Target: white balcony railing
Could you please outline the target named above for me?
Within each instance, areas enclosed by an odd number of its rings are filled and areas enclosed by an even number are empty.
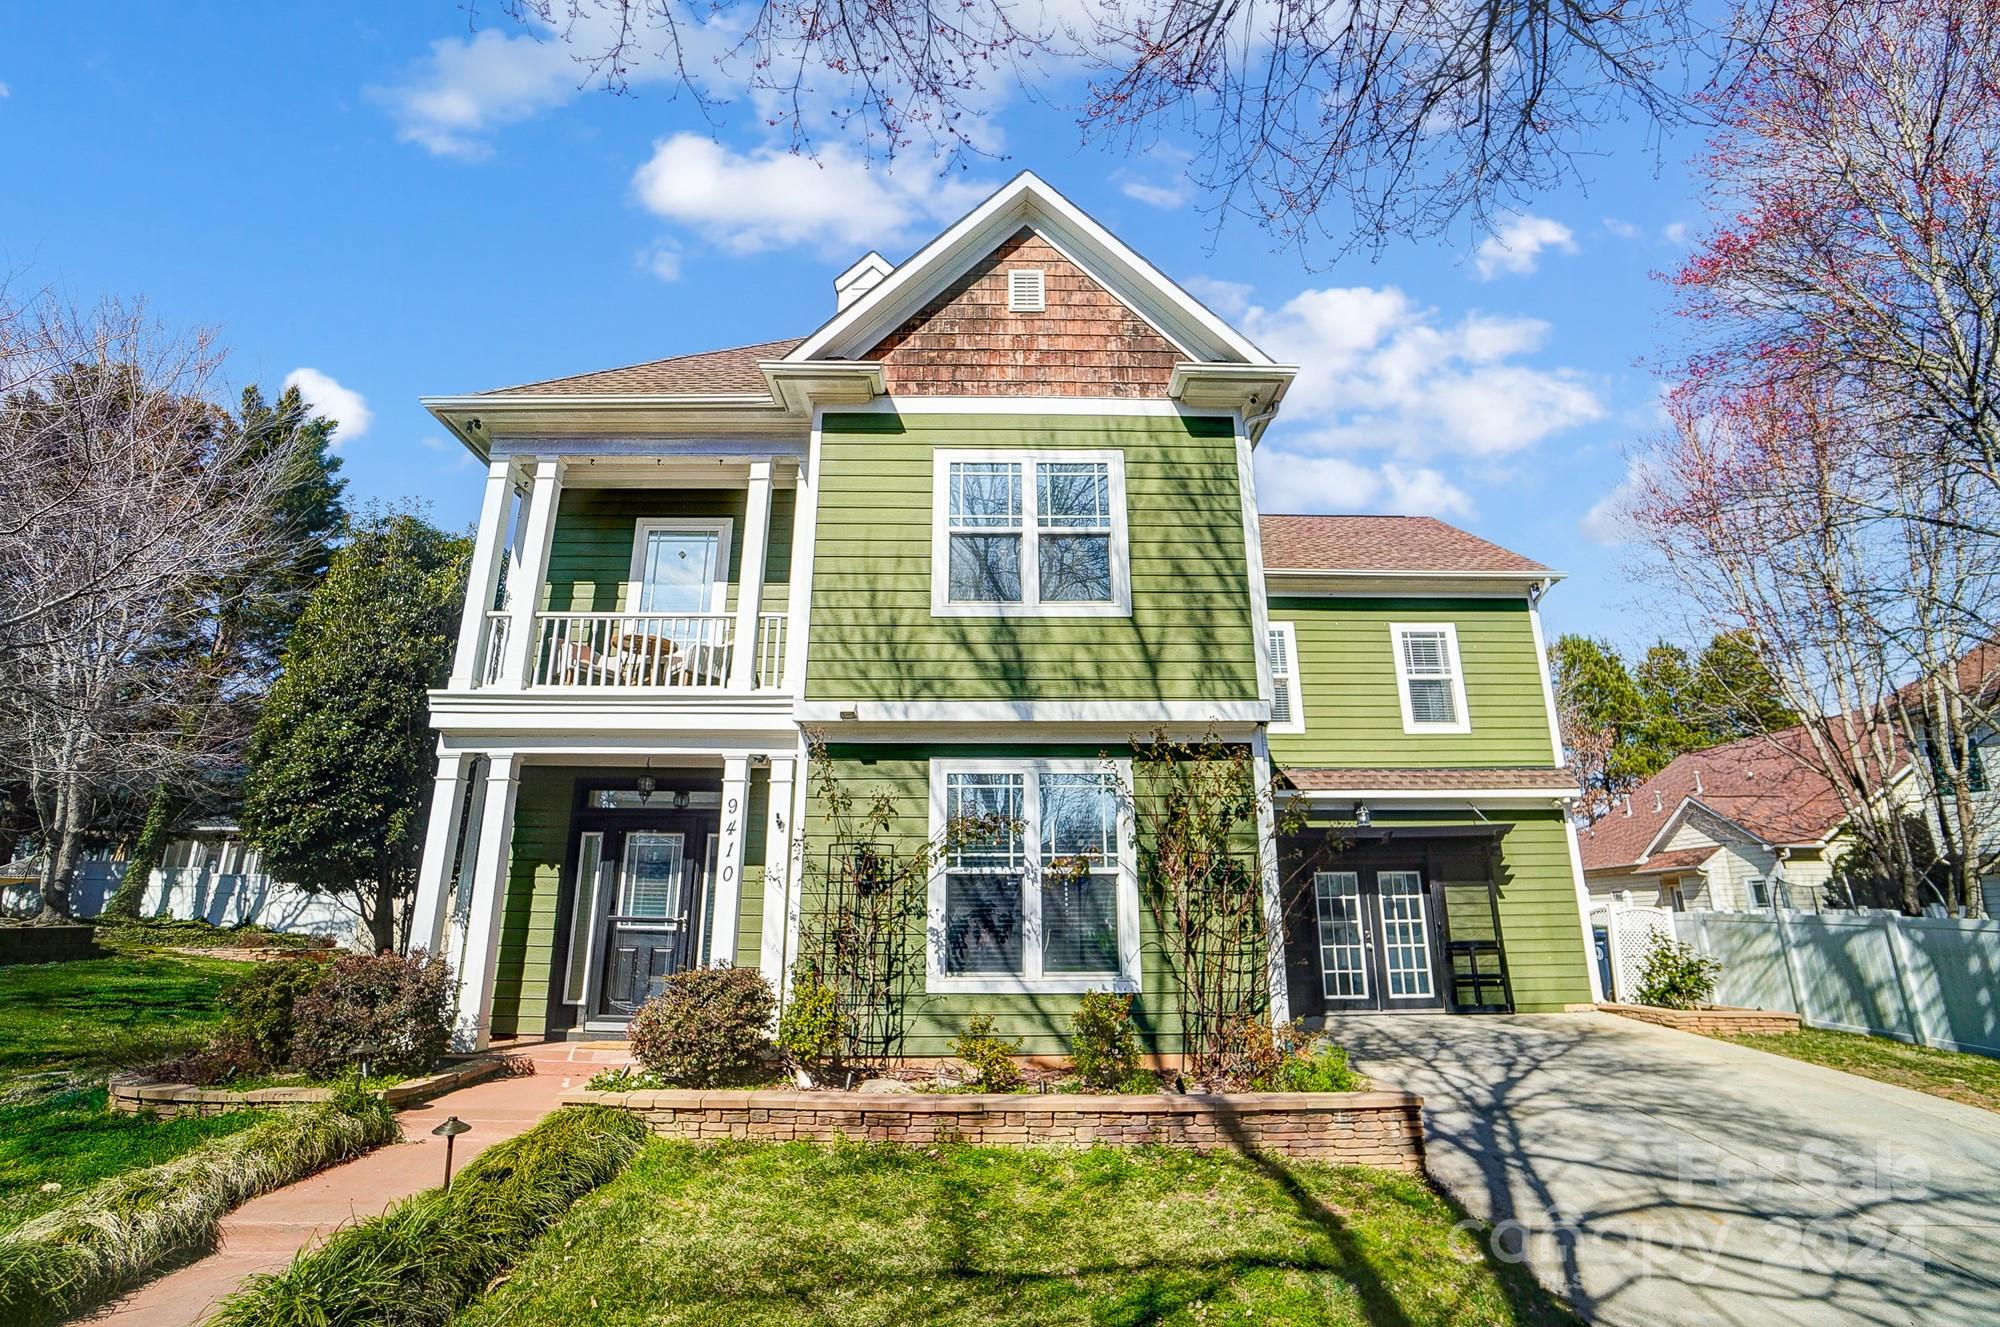
[[[537,613],[535,648],[528,662],[529,687],[663,691],[719,691],[731,688],[735,662],[736,615],[592,612],[552,613]],[[786,615],[782,613],[759,614],[752,683],[759,689],[775,689],[783,684]],[[507,612],[487,613],[481,686],[500,685],[511,624]]]

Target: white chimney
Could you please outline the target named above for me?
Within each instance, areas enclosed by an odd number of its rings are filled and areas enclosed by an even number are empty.
[[[882,281],[893,270],[893,266],[877,252],[871,251],[834,279],[838,310],[843,310]]]

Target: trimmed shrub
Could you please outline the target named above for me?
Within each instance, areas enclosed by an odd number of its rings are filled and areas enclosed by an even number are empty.
[[[1636,997],[1640,1004],[1684,1010],[1712,1002],[1722,967],[1720,962],[1704,955],[1692,945],[1676,941],[1656,932],[1643,960]]]
[[[779,1053],[790,1067],[807,1072],[839,1064],[845,1050],[846,1038],[838,990],[804,970],[795,970],[791,994],[779,1020],[776,1043]]]
[[[243,1202],[396,1139],[400,1134],[389,1109],[377,1097],[345,1092],[324,1107],[282,1111],[240,1133],[210,1143],[169,1162],[107,1179],[0,1237],[0,1323],[52,1322],[107,1298],[187,1254],[213,1245],[220,1218]]]
[[[292,1063],[297,1001],[323,982],[328,973],[321,964],[303,959],[260,964],[224,994],[223,1002],[230,1014],[230,1027],[250,1043],[267,1064],[283,1066]]]
[[[248,1037],[232,1029],[226,1029],[203,1045],[143,1064],[140,1071],[157,1080],[203,1087],[219,1086],[265,1072],[272,1064]]]
[[[1009,1092],[1019,1087],[1024,1079],[1020,1069],[1014,1058],[1022,1050],[1021,1043],[1006,1041],[994,1035],[994,1020],[986,1014],[976,1014],[968,1018],[964,1032],[953,1041],[954,1054],[972,1070],[975,1085],[986,1092]]]
[[[323,978],[294,1001],[291,1063],[317,1077],[332,1077],[365,1061],[371,1072],[417,1073],[428,1069],[448,1050],[451,1032],[452,974],[445,960],[418,950],[406,957],[391,954],[342,956],[326,968]]]
[[[1131,1015],[1132,995],[1093,991],[1085,993],[1072,1019],[1072,1062],[1082,1086],[1090,1092],[1112,1092],[1134,1079],[1138,1069],[1138,1050]]]
[[[709,967],[684,970],[667,977],[662,993],[639,1007],[627,1031],[632,1053],[639,1064],[673,1087],[715,1087],[752,1080],[771,1070],[774,1049],[767,1033],[777,1004],[771,986],[755,968]]]
[[[618,1175],[638,1152],[646,1137],[643,1122],[625,1112],[589,1107],[565,1107],[516,1138],[496,1144],[463,1168],[449,1190],[434,1189],[410,1198],[378,1217],[341,1231],[279,1273],[253,1277],[208,1321],[210,1327],[436,1327],[477,1296],[576,1200]]]

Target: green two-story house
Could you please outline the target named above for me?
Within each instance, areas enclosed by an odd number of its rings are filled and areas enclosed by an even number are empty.
[[[470,586],[451,679],[431,696],[440,760],[412,928],[413,943],[446,952],[460,978],[461,1038],[614,1034],[666,973],[694,964],[756,965],[782,990],[802,952],[829,941],[829,861],[853,862],[854,820],[887,799],[866,835],[900,845],[939,841],[967,815],[1011,825],[999,840],[936,855],[911,915],[866,939],[901,976],[898,1054],[941,1055],[969,1015],[987,1012],[1032,1052],[1058,1052],[1082,991],[1130,990],[1153,1051],[1175,1052],[1175,1001],[1140,880],[1143,843],[1127,789],[1135,737],[1229,742],[1299,815],[1274,816],[1260,874],[1272,1016],[1321,1019],[1346,1010],[1555,1010],[1592,999],[1578,868],[1536,610],[1557,573],[1441,523],[1422,518],[1259,515],[1251,459],[1296,370],[1271,358],[1036,177],[1024,173],[898,266],[871,252],[837,278],[833,316],[810,335],[425,402],[488,469]],[[828,813],[829,782],[850,802],[846,817]]]

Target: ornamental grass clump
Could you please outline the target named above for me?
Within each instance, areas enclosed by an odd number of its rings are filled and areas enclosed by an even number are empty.
[[[553,1113],[525,1134],[495,1145],[462,1169],[449,1190],[431,1190],[404,1201],[380,1216],[341,1231],[279,1273],[255,1277],[227,1300],[211,1327],[437,1327],[479,1294],[578,1199],[618,1175],[638,1152],[646,1136],[642,1122],[625,1112],[591,1107],[568,1107]]]
[[[776,1010],[776,997],[770,985],[755,968],[711,967],[684,970],[667,977],[662,993],[638,1008],[627,1031],[633,1059],[674,1087],[710,1088],[754,1081],[771,1073],[775,1054],[768,1030]]]
[[[316,1108],[282,1111],[240,1133],[210,1143],[169,1162],[107,1179],[0,1237],[0,1322],[27,1324],[56,1321],[148,1277],[174,1259],[212,1246],[221,1218],[243,1202],[398,1138],[398,1129],[387,1106],[376,1097],[344,1092],[337,1100]]]

